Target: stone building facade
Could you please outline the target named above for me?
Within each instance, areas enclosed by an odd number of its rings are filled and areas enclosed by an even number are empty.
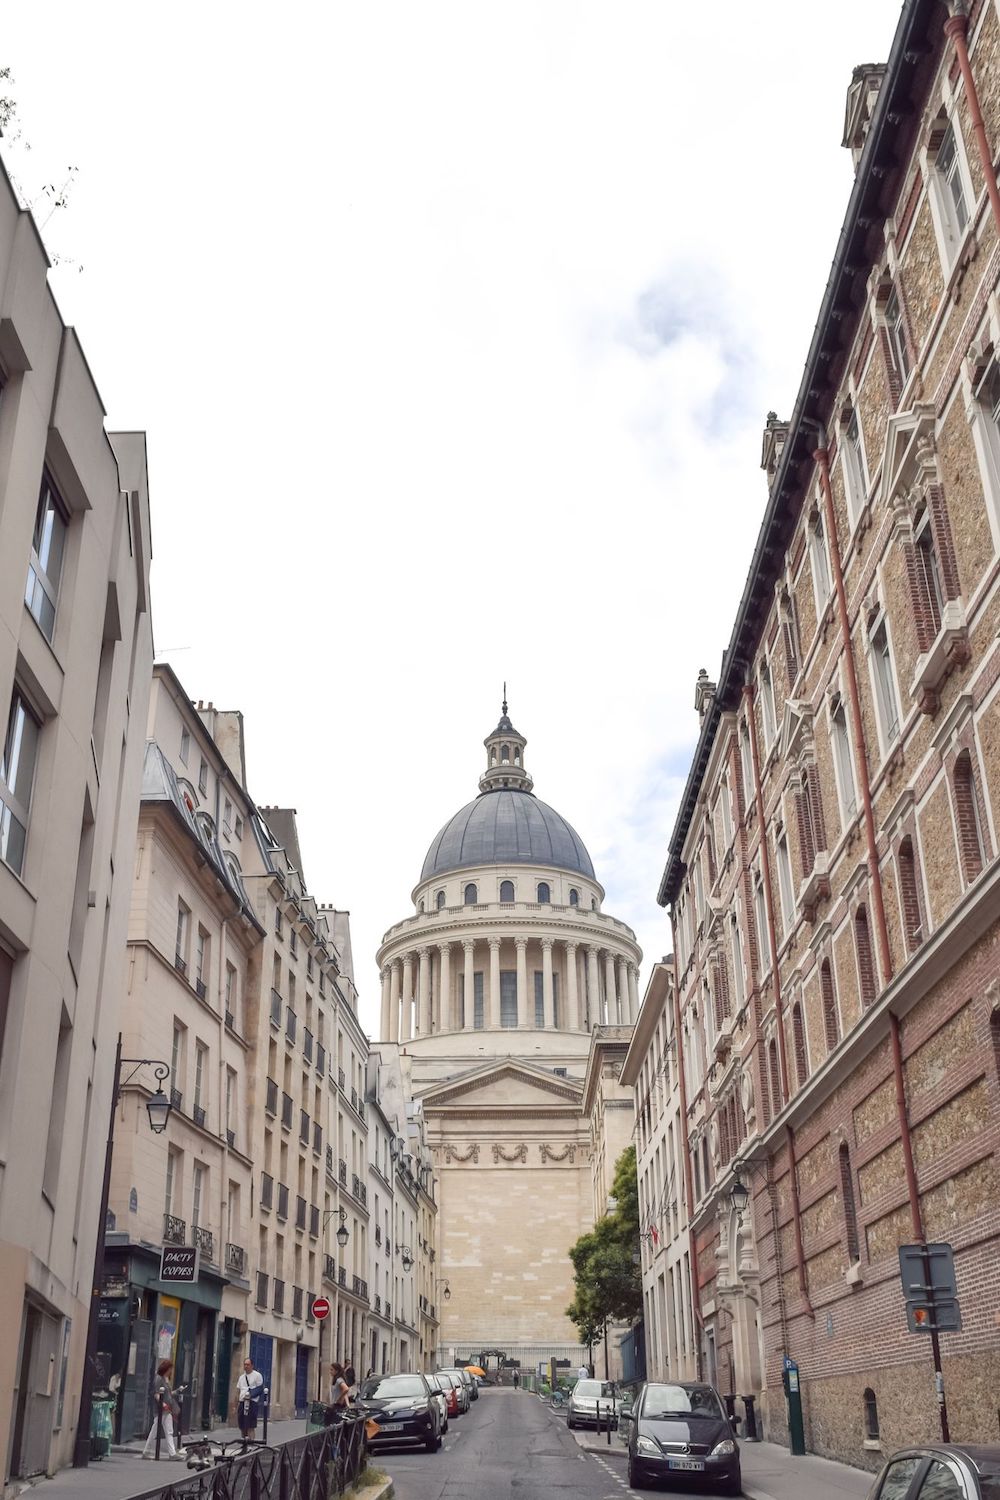
[[[450,820],[432,842],[413,896],[414,914],[388,930],[377,955],[382,977],[382,1037],[398,1048],[413,1111],[423,1120],[438,1179],[437,1270],[422,1292],[439,1323],[438,1346],[443,1364],[494,1350],[532,1365],[542,1358],[580,1359],[576,1331],[564,1313],[574,1294],[569,1248],[605,1209],[616,1144],[628,1145],[632,1126],[630,1097],[607,1072],[625,1054],[638,1004],[638,948],[630,928],[603,911],[604,894],[583,843],[565,819],[535,797],[524,763],[525,739],[512,727],[505,703],[499,724],[486,740],[487,761],[478,797]]]
[[[695,1313],[702,1369],[725,1389],[760,1396],[768,1435],[786,1439],[782,1356],[799,1363],[809,1447],[875,1468],[884,1451],[940,1431],[928,1341],[907,1333],[897,1260],[899,1243],[941,1239],[954,1245],[963,1330],[941,1338],[952,1436],[975,1441],[993,1427],[1000,1368],[996,1266],[1000,1228],[1000,970],[998,824],[1000,820],[1000,196],[992,163],[1000,147],[1000,10],[993,0],[962,7],[906,0],[887,66],[855,71],[844,138],[856,161],[856,180],[791,420],[769,417],[762,451],[769,492],[762,528],[718,683],[698,679],[700,733],[658,897],[671,910],[685,1088]],[[737,1175],[751,1194],[741,1214],[731,1193]]]
[[[0,1355],[1,1487],[70,1463],[77,1434],[115,1054],[125,983],[125,942],[152,650],[149,598],[150,526],[144,435],[106,433],[101,399],[76,333],[64,324],[47,283],[48,260],[31,213],[22,210],[0,167],[0,1316],[4,1333]]]

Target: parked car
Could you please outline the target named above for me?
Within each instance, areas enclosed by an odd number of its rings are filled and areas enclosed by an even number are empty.
[[[431,1378],[438,1383],[446,1398],[449,1415],[458,1416],[469,1408],[463,1384],[447,1372],[438,1372]]]
[[[741,1493],[740,1454],[731,1423],[716,1389],[703,1383],[647,1383],[640,1387],[632,1407],[620,1414],[628,1453],[628,1483],[633,1486],[652,1481],[676,1480],[687,1489],[703,1484],[735,1497]]]
[[[612,1425],[617,1423],[618,1403],[612,1383],[595,1379],[581,1379],[576,1382],[567,1404],[567,1428],[581,1426],[597,1426],[599,1418],[602,1425],[606,1425],[610,1414]]]
[[[460,1377],[459,1372],[454,1369],[447,1369],[436,1372],[442,1380],[446,1380],[450,1382],[454,1392],[457,1405],[457,1416],[469,1411],[470,1399],[467,1387]]]
[[[453,1398],[454,1394],[441,1382],[436,1374],[429,1374],[424,1376],[438,1401],[441,1414],[441,1431],[442,1435],[448,1432],[449,1414],[457,1414],[457,1407],[454,1413],[451,1408],[455,1406]]]
[[[469,1402],[477,1400],[479,1394],[477,1385],[473,1376],[463,1368],[453,1367],[446,1367],[443,1372],[459,1379],[467,1393]]]
[[[394,1373],[364,1380],[359,1389],[356,1406],[378,1423],[379,1430],[369,1441],[373,1450],[388,1444],[404,1442],[421,1444],[430,1453],[441,1447],[441,1420],[438,1400],[424,1375],[412,1373]]]
[[[973,1500],[1000,1500],[1000,1445],[977,1446],[930,1444],[923,1447],[902,1449],[886,1460],[869,1493],[868,1500]]]

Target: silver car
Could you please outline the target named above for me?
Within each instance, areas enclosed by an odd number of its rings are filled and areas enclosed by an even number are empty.
[[[435,1374],[426,1374],[425,1378],[438,1403],[441,1415],[441,1434],[448,1433],[448,1404],[447,1397],[440,1382]]]
[[[567,1427],[589,1426],[606,1425],[610,1417],[612,1427],[617,1425],[618,1402],[611,1383],[595,1379],[579,1379],[570,1396],[567,1406]]]

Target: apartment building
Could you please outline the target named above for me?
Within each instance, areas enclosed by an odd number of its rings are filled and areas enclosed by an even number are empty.
[[[688,1204],[693,1195],[687,1189],[682,1114],[686,1116],[686,1103],[682,1095],[682,1076],[678,1068],[674,1006],[673,957],[661,959],[654,965],[620,1076],[621,1084],[633,1090],[635,1105],[635,1137],[640,1217],[640,1246],[647,1377],[653,1380],[696,1379],[695,1340],[692,1304]]]
[[[47,283],[48,261],[32,215],[22,210],[0,167],[0,972],[0,1316],[5,1333],[0,1352],[0,1422],[4,1485],[67,1465],[73,1454],[82,1389],[115,1053],[125,987],[125,943],[152,651],[149,599],[150,526],[144,436],[106,433],[102,401],[75,331],[64,325]]]
[[[116,1125],[99,1335],[104,1385],[115,1377],[121,1392],[116,1414],[118,1439],[126,1440],[149,1431],[151,1374],[160,1358],[174,1360],[176,1384],[183,1385],[183,1430],[205,1429],[228,1414],[243,1355],[250,1286],[248,1245],[252,1186],[248,1021],[255,1013],[261,932],[243,875],[255,862],[254,810],[239,780],[170,667],[157,664],[152,677],[128,936],[128,977],[122,1048],[128,1057],[158,1059],[168,1066],[171,1113],[165,1135],[151,1134],[144,1109],[152,1082],[152,1069],[126,1069]],[[159,1280],[161,1248],[182,1245],[198,1248],[198,1276],[188,1284],[163,1285]]]
[[[1000,819],[1000,199],[993,162],[1000,147],[1000,13],[993,0],[965,7],[906,0],[886,66],[855,70],[843,136],[857,174],[791,419],[768,418],[762,450],[769,491],[760,535],[717,684],[702,673],[695,694],[701,729],[658,896],[673,924],[687,1112],[681,1111],[691,1178],[692,1281],[701,1368],[727,1391],[760,1397],[767,1435],[786,1439],[783,1361],[797,1363],[810,1448],[876,1468],[884,1452],[941,1431],[928,1340],[908,1333],[897,1260],[899,1244],[941,1240],[953,1245],[963,1331],[940,1336],[952,1438],[975,1441],[993,1427],[998,1379],[996,1262],[1000,1232],[997,1154],[1000,1089],[1000,975],[998,823]]]

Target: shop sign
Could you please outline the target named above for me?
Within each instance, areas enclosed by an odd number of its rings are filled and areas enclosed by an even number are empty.
[[[193,1283],[198,1280],[199,1266],[199,1246],[179,1246],[171,1244],[163,1244],[161,1251],[159,1280],[164,1283]]]

